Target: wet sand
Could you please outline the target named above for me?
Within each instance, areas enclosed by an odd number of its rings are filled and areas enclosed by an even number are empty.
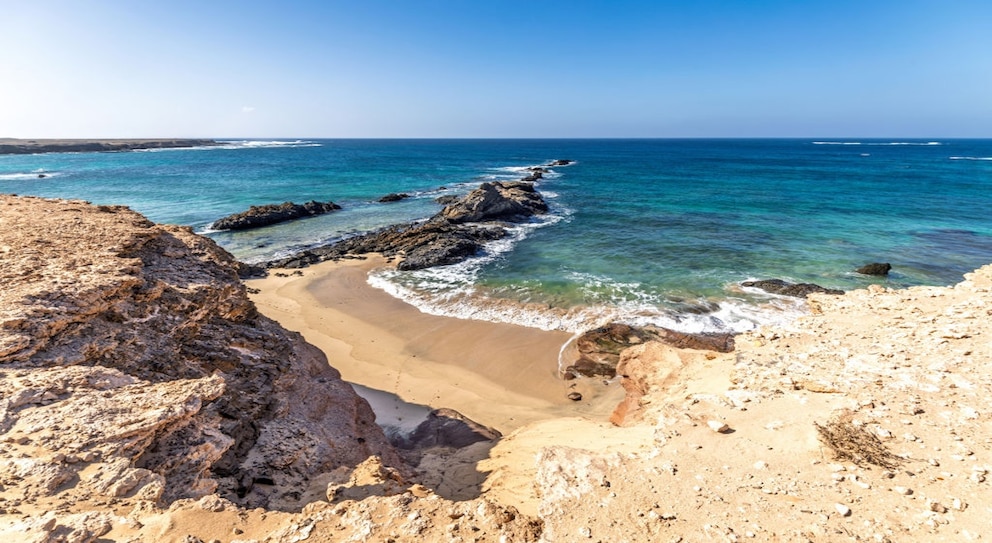
[[[345,380],[388,394],[369,397],[381,419],[402,420],[407,412],[390,413],[386,410],[409,411],[409,416],[421,416],[403,403],[452,408],[481,423],[506,433],[531,422],[565,416],[584,416],[604,421],[623,395],[616,382],[608,386],[595,379],[564,381],[558,377],[558,359],[562,346],[571,339],[571,334],[510,325],[429,315],[367,284],[368,271],[388,264],[382,257],[375,258],[322,263],[300,271],[274,270],[268,278],[248,281],[248,286],[260,292],[251,296],[263,313],[289,329],[301,332],[307,340],[323,350],[332,366],[339,370]],[[582,393],[583,401],[575,402],[565,397],[574,390]],[[404,402],[389,402],[392,395]]]

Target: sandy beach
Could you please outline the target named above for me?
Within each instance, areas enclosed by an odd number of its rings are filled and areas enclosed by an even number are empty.
[[[430,315],[367,284],[368,271],[388,264],[381,256],[368,259],[322,263],[303,270],[274,270],[267,278],[248,281],[248,286],[259,291],[251,296],[261,311],[290,330],[297,331],[326,354],[331,365],[340,371],[345,380],[360,385],[359,392],[372,403],[381,423],[404,426],[425,411],[408,405],[452,408],[483,424],[506,433],[531,422],[558,417],[582,416],[605,421],[624,394],[618,384],[591,380],[563,381],[557,374],[559,352],[572,337],[568,333]],[[565,397],[574,390],[582,393],[583,401],[575,402]]]

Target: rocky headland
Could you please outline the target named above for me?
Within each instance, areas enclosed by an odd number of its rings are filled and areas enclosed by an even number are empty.
[[[388,444],[369,407],[332,369],[323,353],[266,317],[248,298],[231,255],[186,228],[156,225],[126,208],[0,195],[0,540],[33,542],[162,541],[170,542],[429,541],[971,541],[987,537],[992,424],[992,265],[975,271],[954,287],[872,288],[839,294],[809,294],[809,314],[784,328],[755,330],[728,343],[669,345],[660,337],[609,325],[580,348],[595,360],[597,348],[616,358],[615,372],[626,394],[609,422],[573,415],[531,422],[503,436],[441,409],[415,435],[423,448],[414,458]],[[451,216],[473,215],[471,209],[450,209]]]
[[[113,152],[152,149],[200,147],[222,145],[218,142],[210,139],[26,139],[0,138],[0,155],[7,154],[31,154],[73,152]]]
[[[301,268],[321,261],[337,259],[349,255],[379,253],[389,257],[400,257],[398,267],[402,270],[413,270],[459,262],[477,254],[482,250],[485,243],[503,238],[509,234],[505,223],[526,221],[533,216],[546,213],[549,207],[531,182],[486,182],[461,198],[447,205],[438,213],[426,221],[407,225],[398,225],[343,240],[333,244],[312,248],[292,256],[267,263],[268,268]]]

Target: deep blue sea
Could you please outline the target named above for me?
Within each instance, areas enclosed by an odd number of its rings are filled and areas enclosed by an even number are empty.
[[[101,204],[125,204],[158,222],[191,225],[245,261],[258,261],[383,226],[429,217],[442,207],[433,200],[445,194],[464,194],[484,181],[519,179],[524,168],[564,157],[575,164],[557,168],[538,185],[553,209],[547,217],[515,228],[513,238],[496,243],[477,259],[458,265],[417,272],[378,271],[369,282],[430,312],[575,331],[612,319],[692,330],[744,330],[756,325],[789,319],[804,310],[799,302],[740,288],[741,280],[776,277],[849,290],[877,283],[893,287],[954,284],[967,272],[992,261],[992,140],[358,140],[241,141],[214,148],[111,153],[75,153],[0,157],[0,192],[81,199]],[[333,200],[345,209],[328,215],[246,232],[210,232],[211,221],[254,204]],[[890,262],[894,270],[888,278],[867,278],[852,271],[869,262]],[[413,194],[413,198],[383,205],[375,200],[392,191]]]

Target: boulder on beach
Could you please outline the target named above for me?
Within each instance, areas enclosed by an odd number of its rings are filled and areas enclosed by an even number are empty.
[[[248,210],[219,219],[212,224],[212,228],[219,230],[238,230],[255,228],[307,217],[324,214],[336,210],[341,209],[339,205],[329,201],[325,202],[310,201],[303,204],[296,204],[292,202],[286,202],[279,204],[271,204],[259,206],[251,206]]]
[[[891,271],[892,267],[889,263],[871,263],[861,267],[856,270],[856,273],[867,275],[880,276],[886,276]]]
[[[630,347],[652,341],[660,342],[677,348],[703,350],[719,352],[731,352],[734,348],[733,334],[727,333],[687,333],[660,327],[637,327],[621,323],[612,323],[586,331],[575,340],[575,347],[579,357],[565,369],[566,378],[582,375],[589,377],[599,376],[611,378],[616,375],[616,369],[622,352]]]
[[[400,448],[407,449],[422,449],[434,447],[444,447],[461,448],[482,441],[495,441],[501,438],[502,434],[497,430],[478,423],[452,409],[440,408],[430,412],[427,419],[422,422],[407,438],[400,439],[395,445]]]

